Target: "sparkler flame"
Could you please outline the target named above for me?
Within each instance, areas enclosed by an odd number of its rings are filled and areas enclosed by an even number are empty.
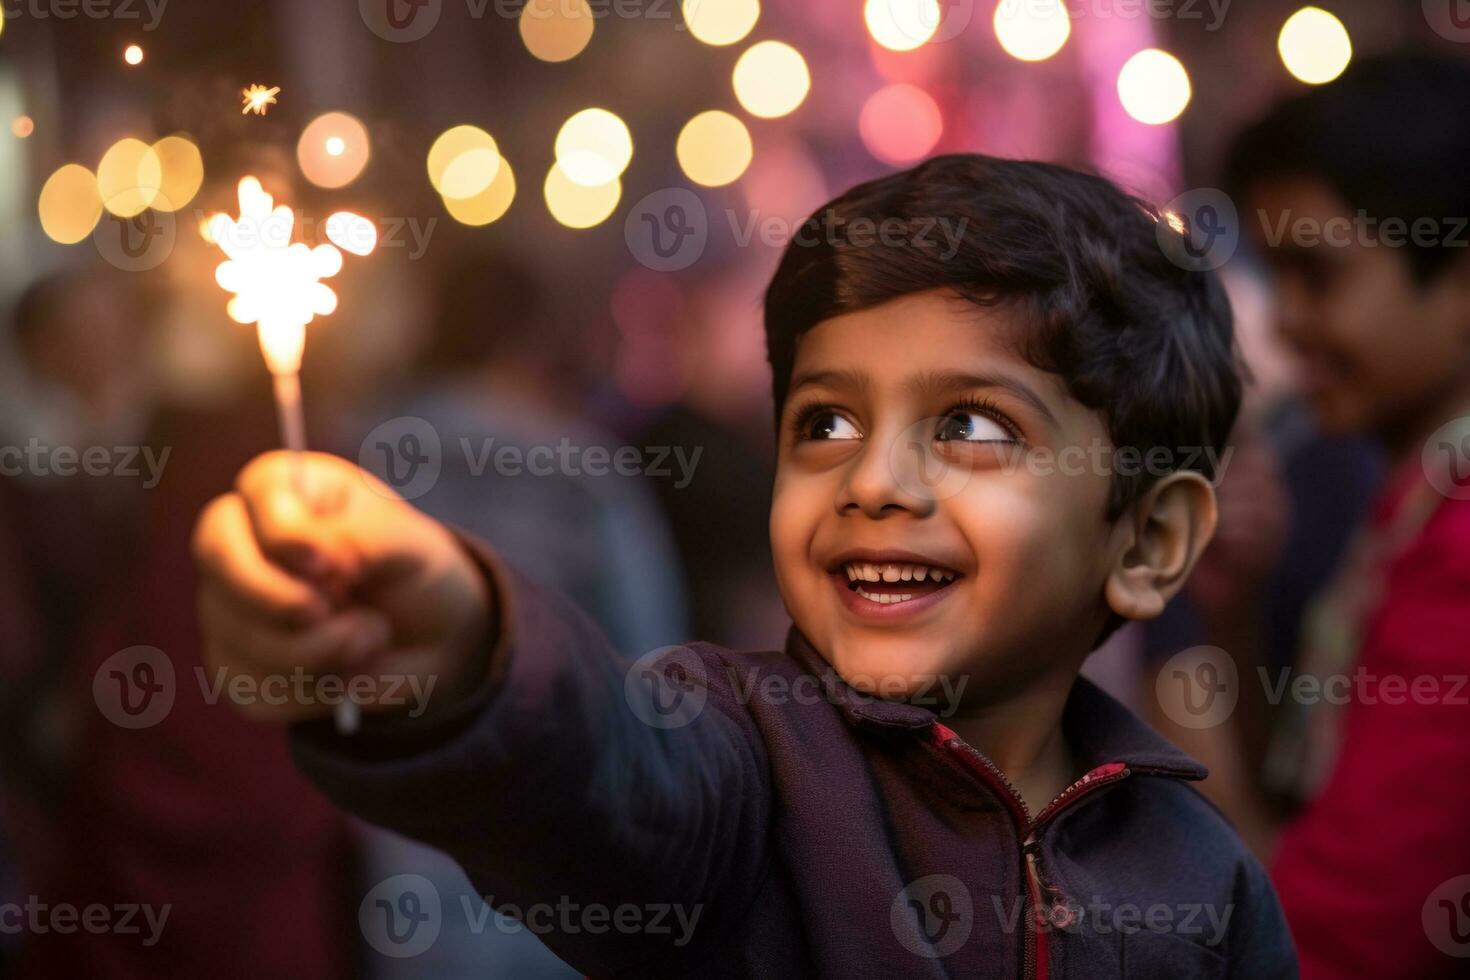
[[[281,90],[279,86],[268,88],[264,85],[254,84],[241,91],[244,102],[243,114],[254,113],[261,116],[265,115],[268,106],[277,104],[276,97]]]
[[[255,177],[244,177],[239,185],[240,218],[236,220],[219,213],[210,220],[208,237],[230,257],[216,268],[216,282],[234,295],[226,308],[232,320],[244,324],[256,323],[262,351],[273,375],[294,374],[300,368],[305,338],[305,327],[316,316],[330,315],[337,307],[337,294],[320,280],[334,276],[342,269],[343,257],[336,247],[325,243],[314,248],[290,241],[296,218],[291,208],[277,205]]]

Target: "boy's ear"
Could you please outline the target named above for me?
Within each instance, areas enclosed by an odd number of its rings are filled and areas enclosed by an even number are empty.
[[[1111,544],[1112,564],[1105,586],[1105,597],[1112,611],[1132,621],[1156,618],[1181,587],[1214,533],[1217,519],[1216,497],[1212,485],[1202,474],[1182,470],[1165,476],[1137,499],[1115,522]]]

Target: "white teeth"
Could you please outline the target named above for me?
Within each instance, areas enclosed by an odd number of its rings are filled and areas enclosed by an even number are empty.
[[[908,601],[915,597],[911,594],[900,594],[870,593],[860,587],[856,590],[859,595],[868,600],[880,604],[893,604]]]
[[[845,571],[850,582],[893,583],[905,581],[946,583],[957,578],[957,573],[929,566],[887,563],[879,564],[864,562],[850,562],[845,565]]]

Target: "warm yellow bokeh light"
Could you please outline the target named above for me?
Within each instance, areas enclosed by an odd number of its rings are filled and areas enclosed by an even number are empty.
[[[621,183],[617,178],[595,188],[573,182],[561,169],[559,165],[553,164],[544,183],[544,195],[550,213],[562,225],[576,229],[591,228],[606,220],[616,208],[622,193]]]
[[[0,8],[0,34],[3,34],[4,30],[5,22],[5,16],[3,8]]]
[[[736,180],[746,171],[753,157],[753,143],[747,127],[735,116],[719,110],[710,110],[697,115],[684,126],[677,140],[676,154],[682,170],[693,182],[710,187],[724,186]]]
[[[150,145],[134,138],[125,138],[117,142],[107,151],[99,165],[97,173],[97,189],[107,210],[121,218],[132,218],[152,206],[159,195],[162,183],[162,166],[159,158]]]
[[[763,118],[777,118],[793,112],[805,99],[811,87],[811,76],[805,60],[795,48],[779,41],[765,41],[752,46],[738,60],[733,73],[733,82],[736,95],[742,106],[753,115]]]
[[[138,45],[134,44],[128,46],[124,52],[124,59],[127,64],[134,66],[141,64],[144,59],[144,50]]]
[[[14,136],[20,139],[25,139],[30,137],[33,133],[35,128],[33,119],[27,115],[22,115],[15,118],[11,125],[11,131]]]
[[[169,136],[155,143],[152,149],[160,164],[161,170],[160,192],[151,205],[156,211],[176,211],[191,202],[198,192],[204,179],[204,171],[201,153],[197,146],[186,138],[179,136]]]
[[[475,227],[487,225],[497,220],[507,212],[513,201],[516,193],[516,184],[514,174],[509,162],[502,158],[498,169],[490,185],[481,193],[469,198],[444,198],[445,208],[454,219],[464,225]]]
[[[79,242],[91,234],[103,212],[103,207],[95,176],[86,168],[76,164],[68,164],[57,170],[44,185],[38,201],[38,211],[42,229],[53,241],[68,245]]]
[[[475,126],[461,125],[452,128],[441,135],[430,148],[427,165],[430,182],[443,197],[460,199],[474,197],[490,186],[502,162],[496,141],[490,134]]]
[[[1193,94],[1188,74],[1180,61],[1166,52],[1156,49],[1147,49],[1137,53],[1126,62],[1119,75],[1117,84],[1120,100],[1126,111],[1135,119],[1146,124],[1159,125],[1172,121],[1185,110]]]
[[[306,126],[298,140],[297,159],[303,174],[314,185],[329,189],[345,187],[357,179],[366,167],[371,157],[371,146],[367,128],[352,115],[341,112],[328,112],[318,117]]]
[[[1278,51],[1288,71],[1300,81],[1310,84],[1323,84],[1334,80],[1345,70],[1352,58],[1352,43],[1346,28],[1336,16],[1321,8],[1309,6],[1298,11],[1287,20],[1278,37]]]
[[[520,35],[527,49],[534,57],[547,62],[563,62],[574,58],[586,48],[594,33],[595,21],[593,12],[585,0],[530,0],[522,10],[519,20]]]
[[[699,41],[714,46],[724,46],[738,42],[748,35],[758,21],[761,11],[759,0],[682,0],[682,9],[684,20],[691,34]]]
[[[555,153],[558,167],[569,180],[586,187],[601,187],[618,178],[627,169],[633,154],[633,142],[628,127],[617,115],[604,109],[592,108],[576,113],[563,124],[556,138]]]
[[[994,29],[1000,45],[1008,54],[1022,61],[1040,61],[1052,57],[1064,46],[1071,33],[1070,17],[1062,0],[1001,0],[994,14]]]
[[[870,35],[880,46],[897,51],[907,51],[920,47],[934,36],[940,24],[942,13],[938,0],[867,0],[864,15]]]

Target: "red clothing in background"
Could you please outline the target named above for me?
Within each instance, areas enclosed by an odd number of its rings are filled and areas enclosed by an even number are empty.
[[[144,915],[132,914],[133,934],[25,930],[19,938],[21,978],[91,977],[118,980],[170,977],[254,980],[265,977],[345,978],[351,974],[356,902],[351,893],[352,846],[347,823],[291,766],[283,733],[244,721],[224,700],[210,705],[201,689],[194,574],[188,546],[195,517],[206,500],[230,487],[237,467],[268,445],[273,428],[264,397],[260,418],[177,418],[154,435],[153,444],[171,450],[160,484],[149,490],[122,476],[54,478],[51,486],[0,486],[0,548],[0,622],[16,629],[0,658],[6,678],[32,677],[37,663],[49,659],[63,668],[47,682],[45,721],[31,728],[60,732],[62,745],[53,759],[25,759],[15,743],[0,748],[7,755],[6,830],[20,864],[22,901],[33,895],[48,907],[103,904],[117,923],[119,906],[144,905],[169,912],[154,944]],[[93,697],[93,677],[112,654],[135,645],[157,647],[173,665],[175,698],[165,718],[153,726],[129,731],[106,718]]]
[[[1417,458],[1398,474],[1374,509],[1369,533],[1385,534],[1413,508],[1426,502],[1432,510],[1415,535],[1377,564],[1377,600],[1362,623],[1360,652],[1351,675],[1351,700],[1341,712],[1338,755],[1320,792],[1281,836],[1272,875],[1298,946],[1303,978],[1414,978],[1462,975],[1470,961],[1446,953],[1435,942],[1470,953],[1470,877],[1449,893],[1440,886],[1470,872],[1470,595],[1470,501],[1440,497],[1426,483]]]

